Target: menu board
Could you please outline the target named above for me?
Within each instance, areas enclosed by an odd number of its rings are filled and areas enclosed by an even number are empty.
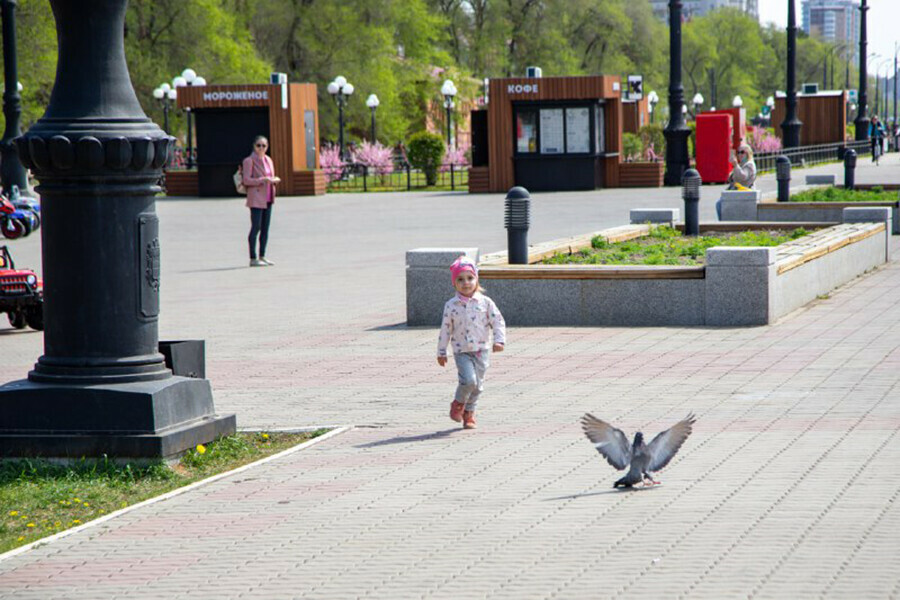
[[[566,152],[582,152],[586,153],[591,151],[591,115],[589,107],[570,108],[566,108]]]
[[[560,154],[564,152],[564,136],[563,109],[540,109],[540,145],[542,154]]]

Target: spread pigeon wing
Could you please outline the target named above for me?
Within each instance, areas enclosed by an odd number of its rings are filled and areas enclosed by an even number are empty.
[[[619,470],[624,470],[630,464],[632,456],[632,450],[625,435],[622,431],[599,419],[590,414],[586,414],[580,419],[585,434],[594,445],[600,454],[604,456],[610,465]]]
[[[692,413],[669,429],[658,434],[647,447],[647,451],[651,458],[647,468],[648,471],[657,471],[665,467],[678,451],[684,442],[691,433],[693,424],[696,420]]]

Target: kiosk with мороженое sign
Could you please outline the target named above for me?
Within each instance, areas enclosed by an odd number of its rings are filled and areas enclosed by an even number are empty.
[[[192,111],[196,122],[196,170],[166,172],[167,190],[175,195],[190,195],[224,197],[237,195],[232,176],[243,159],[250,154],[255,136],[262,135],[269,139],[269,154],[273,159],[276,175],[282,179],[278,189],[280,195],[317,195],[325,193],[326,183],[324,173],[319,169],[318,140],[317,92],[315,84],[280,83],[259,85],[211,85],[178,87],[178,108]]]
[[[489,102],[487,110],[472,113],[473,159],[469,182],[470,192],[502,192],[517,184],[531,190],[583,190],[618,186],[620,154],[622,135],[622,109],[620,79],[615,76],[584,76],[492,79],[489,83]]]

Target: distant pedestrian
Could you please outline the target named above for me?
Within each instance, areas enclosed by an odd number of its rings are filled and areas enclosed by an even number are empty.
[[[475,414],[478,400],[483,389],[484,377],[489,364],[490,351],[501,352],[505,345],[505,320],[493,300],[483,294],[483,290],[479,284],[477,266],[464,256],[460,256],[450,267],[456,295],[445,303],[438,342],[437,361],[442,368],[447,363],[447,345],[451,344],[458,373],[458,385],[450,409],[450,418],[457,422],[462,421],[465,429],[476,429]],[[491,343],[491,329],[494,337]]]
[[[250,209],[251,227],[248,239],[250,260],[250,267],[269,266],[275,264],[266,259],[266,249],[272,209],[276,194],[275,189],[280,180],[275,174],[273,161],[266,153],[268,146],[268,139],[263,136],[257,136],[254,141],[252,153],[242,161],[242,173],[243,183],[247,191],[247,197],[246,206]],[[259,242],[259,251],[257,255],[257,237]]]
[[[752,148],[747,144],[741,144],[738,148],[737,152],[731,152],[730,161],[733,166],[733,169],[728,178],[727,190],[754,189],[757,176],[757,168],[753,159],[753,155]],[[721,220],[721,198],[716,203],[716,212],[719,220]]]
[[[878,165],[883,149],[883,142],[885,135],[885,130],[883,125],[877,116],[873,116],[870,122],[868,134],[872,148],[872,159],[875,164]]]

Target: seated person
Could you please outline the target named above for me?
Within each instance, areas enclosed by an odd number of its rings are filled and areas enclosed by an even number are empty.
[[[749,189],[753,189],[757,175],[757,169],[753,159],[752,150],[748,144],[741,144],[738,149],[736,156],[733,151],[729,160],[733,164],[733,169],[728,179],[728,190],[734,190],[739,185]]]

